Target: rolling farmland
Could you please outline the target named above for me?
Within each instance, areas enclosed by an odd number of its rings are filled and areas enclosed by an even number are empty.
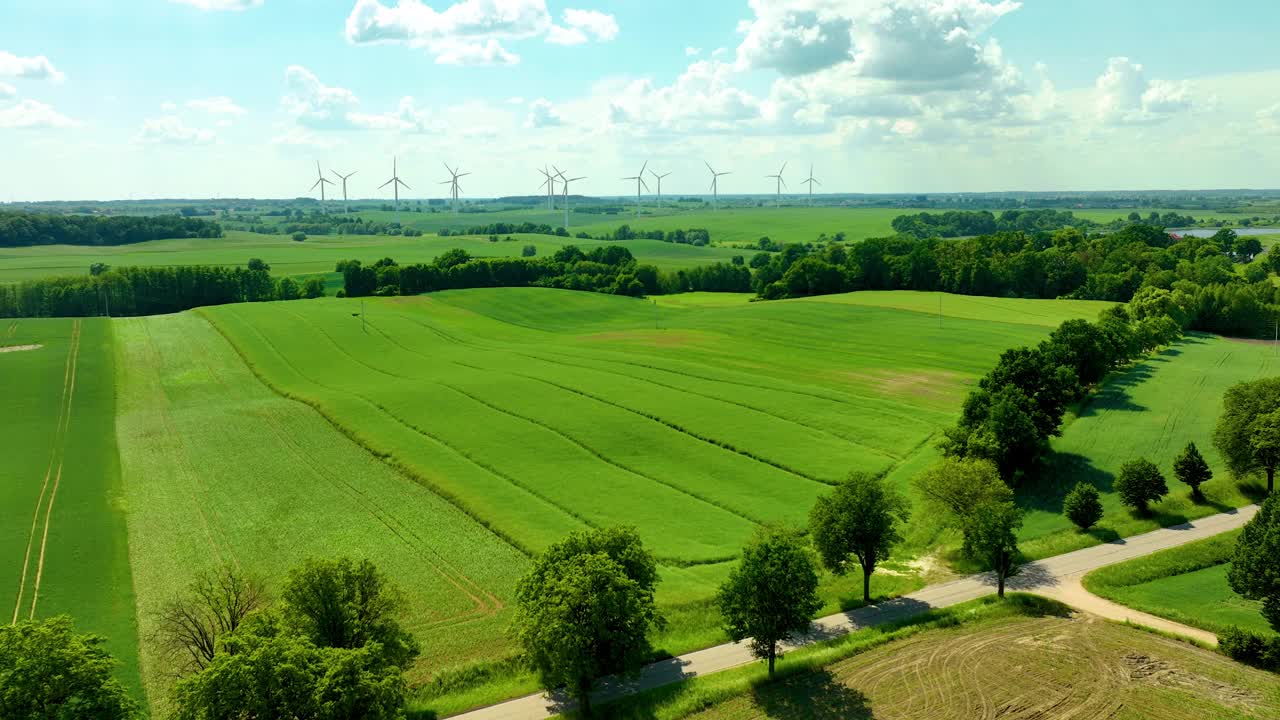
[[[125,527],[126,504],[122,496],[121,477],[114,438],[115,414],[113,383],[112,326],[105,319],[51,320],[38,319],[0,322],[0,378],[4,379],[6,410],[0,417],[0,430],[6,441],[0,471],[0,573],[0,587],[4,587],[3,623],[66,613],[74,616],[78,629],[107,636],[109,650],[123,662],[119,677],[131,688],[138,689],[138,636],[135,625],[134,598]]]

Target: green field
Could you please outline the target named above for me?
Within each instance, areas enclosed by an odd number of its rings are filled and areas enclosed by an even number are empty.
[[[1265,634],[1274,632],[1261,614],[1261,603],[1244,599],[1232,591],[1227,579],[1227,573],[1240,530],[1159,552],[1153,555],[1096,570],[1086,575],[1083,581],[1089,591],[1118,603],[1158,616],[1217,633],[1232,625]]]
[[[120,467],[114,440],[116,418],[113,385],[112,325],[103,319],[65,320],[38,319],[0,322],[0,376],[4,382],[5,412],[0,413],[0,433],[6,440],[0,469],[0,587],[4,588],[3,622],[72,614],[78,629],[106,636],[111,653],[123,661],[119,676],[138,695],[138,641],[125,521],[126,502],[122,496]]]
[[[278,396],[258,380],[214,328],[196,314],[117,320],[118,438],[129,512],[129,541],[142,637],[151,638],[158,609],[185,586],[195,572],[229,561],[273,583],[304,558],[343,555],[371,558],[405,590],[410,628],[430,650],[425,657],[438,668],[491,656],[503,648],[509,596],[526,559],[459,510],[381,461],[343,435],[307,405]],[[145,643],[143,657],[144,677],[155,707],[161,706],[168,665],[153,643]]]

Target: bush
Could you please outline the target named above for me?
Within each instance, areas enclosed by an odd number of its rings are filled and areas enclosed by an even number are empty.
[[[298,242],[302,242],[307,239],[307,235],[303,232],[296,232],[291,235],[293,241]]]
[[[325,296],[325,283],[323,279],[319,277],[312,277],[306,279],[303,285],[302,292],[303,298],[312,299]]]
[[[1280,671],[1280,636],[1266,638],[1259,634],[1235,626],[1231,626],[1218,635],[1218,647],[1221,652],[1236,661],[1271,671]]]
[[[1165,480],[1158,467],[1152,462],[1144,458],[1139,458],[1122,464],[1114,486],[1123,503],[1140,513],[1147,513],[1148,504],[1159,500],[1169,492]]]
[[[1083,531],[1087,530],[1098,522],[1103,517],[1103,510],[1098,491],[1094,486],[1084,482],[1080,482],[1072,489],[1064,499],[1063,508],[1064,515]]]
[[[535,245],[531,244],[525,245],[522,249],[522,257],[534,257],[537,253],[537,249]]]

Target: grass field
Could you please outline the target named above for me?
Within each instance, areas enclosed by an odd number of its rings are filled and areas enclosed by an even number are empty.
[[[936,720],[998,717],[1019,720],[1038,718],[1188,720],[1275,717],[1280,711],[1280,693],[1273,675],[1238,664],[1211,651],[1104,620],[1051,616],[1039,617],[994,617],[950,628],[926,630],[820,668],[802,671],[773,684],[761,683],[699,712],[683,713],[688,704],[677,702],[635,713],[620,712],[614,717],[668,719],[683,717],[707,720],[762,718],[830,720]]]
[[[0,322],[0,374],[4,388],[0,433],[6,440],[0,458],[0,578],[4,600],[0,622],[71,614],[79,630],[106,636],[110,652],[123,662],[118,675],[138,695],[141,688],[137,669],[138,645],[120,469],[114,440],[115,412],[113,381],[112,328],[106,319],[54,320],[41,319]]]
[[[151,638],[157,610],[187,584],[195,572],[228,561],[273,582],[304,558],[346,555],[371,558],[405,590],[409,627],[430,650],[426,656],[436,669],[494,655],[507,645],[503,635],[511,591],[526,558],[426,488],[390,468],[336,430],[311,408],[276,395],[259,381],[211,325],[195,314],[116,320],[119,402],[118,439],[126,485],[131,558],[137,592],[137,615],[143,638]],[[162,707],[166,662],[152,643],[145,643],[143,657],[145,679],[155,708]]]
[[[1083,582],[1090,592],[1139,610],[1217,633],[1232,625],[1267,634],[1274,632],[1261,614],[1261,603],[1244,599],[1232,591],[1226,578],[1239,530],[1160,552],[1139,560],[1133,560],[1096,570],[1085,576]]]

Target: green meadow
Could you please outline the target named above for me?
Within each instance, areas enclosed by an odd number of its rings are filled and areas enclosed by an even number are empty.
[[[5,602],[0,608],[0,623],[65,614],[73,615],[78,629],[106,636],[110,652],[122,662],[120,677],[138,696],[138,634],[135,622],[133,585],[126,529],[126,503],[114,436],[116,419],[112,325],[107,319],[12,319],[0,322],[0,376],[3,380],[5,411],[0,414],[0,431],[6,442],[0,465],[0,584]]]
[[[1090,572],[1082,581],[1089,591],[1123,605],[1189,625],[1218,633],[1233,625],[1264,634],[1274,633],[1261,614],[1261,603],[1244,599],[1232,590],[1227,580],[1227,573],[1240,531],[1235,531]]]

